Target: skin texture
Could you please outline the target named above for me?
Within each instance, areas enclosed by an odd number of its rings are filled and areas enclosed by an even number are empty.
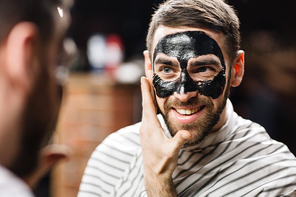
[[[196,130],[196,126],[201,124],[200,120],[207,120],[209,113],[218,113],[218,119],[216,123],[210,127],[209,133],[215,132],[225,124],[227,117],[223,104],[228,95],[229,87],[235,87],[239,85],[242,79],[244,71],[244,55],[243,51],[239,51],[237,57],[234,62],[230,62],[224,46],[222,33],[211,31],[207,29],[186,27],[173,28],[161,26],[156,30],[152,46],[153,51],[161,38],[170,35],[182,32],[193,31],[201,31],[208,35],[215,40],[222,52],[226,68],[225,73],[226,83],[222,93],[218,98],[214,99],[208,96],[202,95],[197,91],[179,92],[175,92],[167,97],[163,98],[159,97],[155,92],[153,81],[153,63],[150,58],[149,51],[144,51],[146,78],[142,78],[141,82],[142,86],[143,106],[142,124],[140,130],[140,137],[142,150],[144,170],[144,176],[145,186],[148,196],[176,196],[177,192],[174,186],[172,178],[172,174],[177,165],[179,150],[186,144],[194,144],[200,141],[201,130]],[[173,138],[168,138],[164,133],[156,116],[157,110],[161,111],[163,116],[167,116],[175,130],[171,133]],[[176,57],[168,57],[162,53],[155,55],[155,63],[158,57],[167,58],[172,62],[179,67],[169,80],[177,79],[180,75],[181,67]],[[184,115],[176,114],[175,108],[182,109],[188,109],[199,108],[200,110],[192,115]],[[198,60],[212,59],[218,57],[210,55],[197,57]],[[233,64],[238,66],[237,73],[234,68],[229,65]],[[193,59],[188,60],[187,70],[188,70]],[[157,73],[157,69],[159,65],[155,64],[155,73]],[[154,57],[154,53],[150,56]]]

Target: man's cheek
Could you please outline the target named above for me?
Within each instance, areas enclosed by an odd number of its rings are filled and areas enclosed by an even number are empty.
[[[197,84],[198,90],[201,95],[203,95],[216,99],[220,96],[222,95],[226,83],[226,79],[223,69],[213,80],[203,81],[201,81],[197,82]]]
[[[173,94],[175,90],[176,85],[175,83],[177,82],[173,81],[165,81],[160,78],[157,74],[154,74],[153,79],[153,83],[155,90],[157,96],[161,98],[165,98]]]

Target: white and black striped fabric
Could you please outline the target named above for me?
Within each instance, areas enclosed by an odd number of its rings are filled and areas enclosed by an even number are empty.
[[[227,196],[232,196],[236,197],[241,196],[264,196],[268,197],[283,196],[296,196],[296,160],[294,156],[284,144],[275,141],[270,138],[263,127],[251,121],[243,119],[234,112],[231,102],[227,100],[227,111],[228,119],[226,124],[218,131],[207,136],[203,142],[194,147],[182,148],[179,154],[178,165],[173,174],[173,179],[179,196],[183,197],[188,196],[208,197]],[[144,185],[142,157],[139,136],[139,131],[140,123],[124,128],[112,134],[103,141],[92,154],[85,171],[80,187],[78,197],[93,197],[124,196],[128,197],[139,196],[147,196]],[[158,117],[168,137],[170,137],[166,127],[161,116]]]

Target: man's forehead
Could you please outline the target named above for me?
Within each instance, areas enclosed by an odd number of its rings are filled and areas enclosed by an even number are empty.
[[[208,35],[201,31],[189,31],[185,32],[180,32],[173,34],[166,35],[165,37],[161,38],[157,45],[155,49],[155,51],[164,53],[168,54],[169,52],[172,56],[179,55],[173,53],[180,52],[185,54],[186,53],[190,53],[192,52],[197,53],[200,51],[210,52],[213,47],[219,48],[219,47],[215,40],[213,39]]]
[[[215,40],[221,49],[222,51],[223,45],[223,36],[224,36],[222,32],[214,32],[211,30],[205,28],[187,27],[186,26],[182,27],[174,28],[161,25],[157,28],[157,29],[154,35],[154,36],[151,49],[153,51],[150,51],[150,52],[153,58],[154,54],[155,48],[159,41],[164,37],[168,35],[170,35],[183,32],[192,31],[196,31],[203,32],[208,35]]]
[[[160,39],[155,48],[154,53],[152,61],[154,65],[156,60],[159,54],[165,54],[171,57],[176,57],[181,64],[181,68],[185,68],[188,62],[191,58],[195,58],[201,56],[212,54],[218,57],[223,67],[225,68],[225,64],[223,55],[221,50],[217,42],[203,31],[187,31],[183,32],[178,32],[174,34],[169,34],[161,38]]]

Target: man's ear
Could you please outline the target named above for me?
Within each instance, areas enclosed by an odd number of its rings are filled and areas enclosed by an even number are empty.
[[[34,78],[33,74],[35,70],[32,68],[35,66],[37,59],[36,50],[38,39],[38,29],[35,24],[28,22],[20,22],[13,27],[8,36],[5,44],[6,48],[6,57],[5,55],[6,60],[5,64],[6,66],[5,70],[6,70],[8,77],[13,86],[20,86],[24,90],[28,90],[28,89],[32,83],[32,79]]]
[[[235,87],[239,86],[243,78],[244,72],[244,55],[245,55],[244,51],[240,50],[239,49],[236,59],[234,61],[231,72],[232,76],[231,77],[231,81],[230,85],[233,87]]]
[[[150,54],[148,50],[146,50],[142,53],[144,54],[145,66],[145,73],[147,78],[151,81],[152,81],[152,66],[150,56]]]

